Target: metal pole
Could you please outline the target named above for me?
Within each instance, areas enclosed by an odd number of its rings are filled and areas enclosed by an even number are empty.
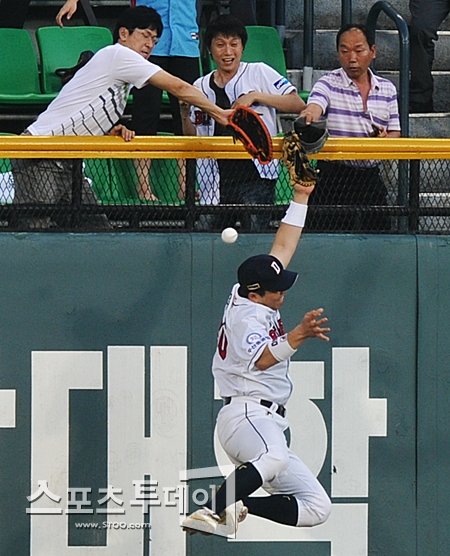
[[[342,0],[341,17],[341,24],[344,25],[350,23],[352,23],[352,0]]]
[[[83,19],[86,24],[92,26],[98,26],[98,24],[97,20],[95,16],[89,0],[80,0],[80,2],[84,15]]]
[[[400,45],[399,91],[399,100],[398,104],[401,128],[401,133],[403,137],[409,137],[409,32],[407,24],[403,18],[388,2],[382,1],[378,1],[372,7],[369,12],[367,19],[367,25],[374,35],[379,14],[383,11],[389,18],[393,20],[399,33]],[[397,201],[398,205],[407,206],[409,197],[409,165],[407,160],[400,160],[398,164],[398,196]],[[407,217],[402,217],[399,221],[399,229],[403,232],[407,231],[409,222]]]
[[[303,53],[303,90],[310,91],[312,87],[313,59],[314,29],[314,0],[304,0],[304,22]]]
[[[367,25],[374,35],[379,14],[382,11],[393,20],[399,33],[400,51],[399,86],[399,111],[402,134],[403,137],[409,137],[409,32],[407,24],[403,18],[388,2],[383,1],[379,1],[374,4],[370,10],[366,21]]]
[[[276,9],[275,18],[276,28],[281,41],[284,46],[286,25],[285,24],[285,0],[276,0]]]

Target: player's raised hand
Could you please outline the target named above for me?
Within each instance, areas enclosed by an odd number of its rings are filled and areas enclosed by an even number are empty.
[[[298,182],[292,185],[292,186],[294,190],[294,196],[296,192],[297,193],[306,194],[309,198],[309,196],[315,188],[315,184],[313,184],[306,186],[302,183]]]
[[[293,349],[297,348],[308,338],[318,338],[329,342],[329,338],[327,335],[331,329],[323,325],[329,321],[326,317],[321,317],[324,311],[323,307],[318,309],[312,310],[305,314],[301,323],[290,332],[288,334],[288,339],[289,343]]]
[[[317,337],[325,341],[329,341],[329,337],[325,335],[330,332],[330,327],[323,327],[324,324],[328,322],[328,318],[324,317],[321,317],[325,309],[321,308],[306,313],[300,326],[304,327],[307,337]]]

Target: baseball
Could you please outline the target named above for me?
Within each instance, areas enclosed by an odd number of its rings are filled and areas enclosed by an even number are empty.
[[[232,227],[228,227],[222,231],[221,238],[223,242],[228,243],[233,243],[237,240],[238,236],[238,232],[233,228]]]

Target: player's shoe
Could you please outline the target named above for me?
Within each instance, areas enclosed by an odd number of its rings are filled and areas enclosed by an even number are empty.
[[[197,510],[185,518],[182,523],[181,526],[184,531],[190,534],[194,534],[198,532],[207,535],[215,534],[219,525],[220,517],[214,512],[206,507],[204,507]]]
[[[248,508],[244,505],[242,501],[237,501],[236,503],[231,505],[225,509],[225,511],[221,514],[219,524],[224,525],[229,521],[234,525],[232,525],[234,529],[233,534],[237,531],[238,527],[238,523],[241,523],[247,517],[248,513]]]
[[[238,523],[242,522],[248,514],[248,510],[241,500],[236,503],[229,506],[220,516],[208,508],[204,507],[194,512],[185,518],[181,525],[183,531],[192,534],[199,532],[206,535],[214,534],[227,537],[235,534],[238,528]]]

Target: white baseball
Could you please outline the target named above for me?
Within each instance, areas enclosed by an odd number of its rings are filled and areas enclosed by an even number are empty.
[[[228,227],[223,230],[221,236],[222,241],[226,243],[233,243],[237,240],[238,236],[238,232],[233,228],[232,227]]]

